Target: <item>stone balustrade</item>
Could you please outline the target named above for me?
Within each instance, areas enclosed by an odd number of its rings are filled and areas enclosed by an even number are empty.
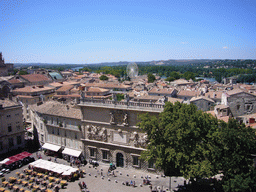
[[[164,104],[157,104],[149,102],[145,102],[123,101],[118,101],[103,99],[99,99],[89,98],[91,99],[85,98],[80,98],[80,105],[85,105],[102,106],[120,107],[123,108],[134,108],[141,109],[146,108],[151,110],[162,111],[164,108]]]

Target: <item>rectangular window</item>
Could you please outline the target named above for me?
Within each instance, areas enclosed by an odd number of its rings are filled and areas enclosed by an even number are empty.
[[[90,148],[90,155],[91,157],[95,157],[95,149],[94,148]]]
[[[60,135],[60,131],[61,130],[57,129],[57,134]]]
[[[75,139],[77,139],[77,133],[75,133]]]
[[[52,128],[52,134],[56,134],[54,132],[54,128]]]
[[[13,138],[10,138],[8,139],[9,143],[9,148],[10,148],[14,146]]]
[[[12,131],[12,127],[11,124],[8,124],[8,132],[11,132]]]
[[[108,160],[108,151],[103,150],[102,152],[102,156],[103,160]]]
[[[41,131],[43,128],[43,126],[41,122],[40,125]]]
[[[133,165],[138,166],[139,165],[139,161],[138,156],[133,156]]]
[[[0,151],[3,150],[3,142],[0,142]]]
[[[17,136],[17,143],[19,146],[22,142],[21,136]]]
[[[44,136],[45,135],[41,134],[41,141],[44,142]]]

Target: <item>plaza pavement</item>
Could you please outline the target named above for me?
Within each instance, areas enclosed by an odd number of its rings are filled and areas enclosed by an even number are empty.
[[[164,190],[169,189],[169,183],[170,177],[162,177],[159,175],[148,173],[141,170],[135,170],[126,168],[122,168],[118,167],[115,171],[115,176],[111,175],[107,176],[107,172],[109,165],[107,164],[99,163],[99,166],[97,168],[93,168],[89,163],[85,166],[80,167],[80,169],[85,170],[86,174],[85,177],[75,181],[76,182],[68,182],[68,186],[64,189],[60,189],[60,192],[64,191],[69,192],[79,192],[81,191],[78,183],[83,181],[86,183],[88,191],[93,192],[151,192],[149,185],[144,185],[140,186],[143,182],[142,176],[144,177],[149,176],[152,178],[148,180],[150,180],[154,190],[155,186]],[[184,178],[180,177],[172,177],[171,182],[171,190],[175,190],[178,185],[184,185]],[[18,169],[16,169],[5,175],[7,179],[11,176],[16,176],[16,171],[22,172],[22,170],[28,167],[28,164]],[[128,181],[130,184],[130,180],[135,181],[136,187],[128,186],[122,184],[122,183]],[[57,158],[57,162],[61,164],[70,165],[66,160]],[[40,153],[43,159],[47,160],[49,157],[44,155],[41,151]],[[33,153],[33,157],[37,160],[36,153]],[[101,169],[104,177],[102,178],[101,173]],[[54,160],[54,158],[51,159]]]

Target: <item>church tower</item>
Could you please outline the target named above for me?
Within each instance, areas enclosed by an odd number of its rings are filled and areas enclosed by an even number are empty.
[[[0,52],[0,65],[3,65],[4,63],[4,59],[2,57],[2,52]]]

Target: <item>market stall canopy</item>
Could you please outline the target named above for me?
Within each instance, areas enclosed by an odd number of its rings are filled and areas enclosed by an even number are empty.
[[[32,155],[31,153],[26,152],[22,152],[22,153],[12,156],[6,159],[10,159],[4,163],[4,164],[8,165],[12,163],[16,162]]]
[[[42,148],[50,150],[56,152],[60,150],[61,146],[53,145],[55,144],[45,143],[42,147]]]
[[[56,173],[66,173],[63,175],[70,175],[75,172],[79,170],[80,169],[75,168],[62,164],[56,163],[49,161],[41,159],[38,160],[31,163],[29,164],[32,166],[37,168],[41,168],[46,170],[55,172]]]
[[[82,151],[80,151],[68,148],[66,148],[62,151],[62,155],[63,154],[69,155],[75,157],[79,157],[81,155]]]
[[[0,160],[0,165],[4,164],[10,160],[11,159],[7,158],[5,159],[1,161]]]

